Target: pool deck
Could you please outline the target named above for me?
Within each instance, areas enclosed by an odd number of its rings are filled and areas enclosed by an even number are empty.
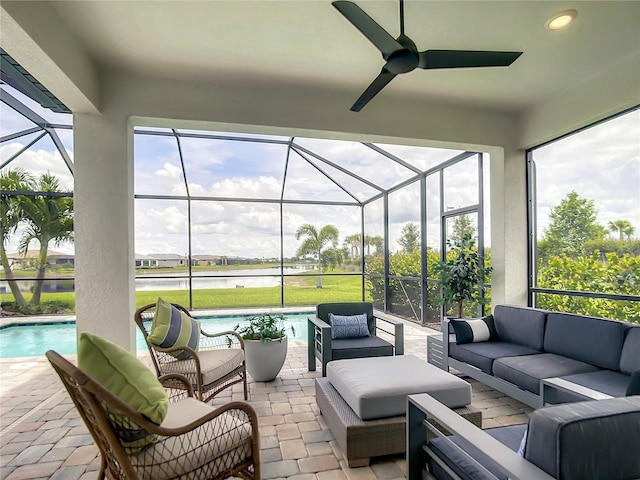
[[[0,480],[33,480],[37,479],[76,480],[96,479],[99,463],[98,451],[56,374],[43,356],[0,360]],[[403,455],[374,459],[369,467],[349,468],[332,434],[319,413],[315,400],[314,379],[322,374],[307,371],[307,343],[291,342],[283,370],[272,382],[257,382],[250,380],[250,401],[259,415],[262,474],[263,479],[318,480],[384,480],[405,479],[406,465]],[[524,423],[533,409],[468,378],[472,386],[472,404],[483,411],[483,428]],[[405,352],[426,360],[426,337],[437,332],[405,321]],[[242,385],[235,385],[232,390],[225,391],[214,400],[214,404],[242,399]],[[138,356],[150,366],[149,354]],[[65,356],[75,363],[75,354]]]

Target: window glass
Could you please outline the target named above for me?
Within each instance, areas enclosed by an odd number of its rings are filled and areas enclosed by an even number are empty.
[[[186,196],[186,190],[183,173],[175,136],[166,136],[135,134],[134,139],[134,188],[135,194]]]
[[[533,196],[535,204],[536,273],[534,286],[547,289],[602,293],[639,295],[640,273],[640,155],[640,110],[634,110],[531,151],[531,177],[535,180]],[[622,302],[611,299],[569,298],[565,295],[536,295],[536,304],[543,308],[564,311],[576,307],[572,312],[640,322],[640,302]]]
[[[423,171],[426,171],[464,152],[459,150],[443,149],[437,148],[384,144],[376,144],[377,146]]]
[[[444,209],[449,210],[474,205],[478,203],[478,193],[479,189],[478,178],[478,155],[474,155],[444,169]]]

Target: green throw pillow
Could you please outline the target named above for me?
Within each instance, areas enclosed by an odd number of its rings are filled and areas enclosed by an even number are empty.
[[[136,356],[123,348],[99,336],[83,332],[80,336],[78,352],[78,365],[86,373],[120,399],[156,424],[161,424],[167,414],[169,406],[169,401],[167,393],[152,371],[136,358]],[[133,453],[158,440],[158,436],[150,434],[127,418],[120,415],[112,416],[112,421],[123,446],[128,453]]]
[[[188,346],[196,351],[198,350],[200,327],[200,322],[196,321],[187,314],[161,298],[158,298],[155,314],[151,330],[148,336],[148,341],[162,348],[167,348],[183,346]],[[181,360],[189,358],[189,355],[184,352],[171,352],[171,354]]]

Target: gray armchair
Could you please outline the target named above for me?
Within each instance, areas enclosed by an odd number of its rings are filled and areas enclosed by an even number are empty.
[[[308,371],[316,371],[316,358],[320,360],[322,367],[322,376],[326,376],[326,364],[333,360],[369,357],[400,355],[404,354],[403,323],[399,321],[386,316],[374,315],[372,302],[344,302],[342,303],[326,303],[318,304],[316,308],[316,316],[308,318]],[[370,336],[354,338],[340,338],[332,339],[331,328],[329,313],[336,315],[352,315],[367,314],[367,324]],[[394,342],[392,343],[380,337],[381,333]]]

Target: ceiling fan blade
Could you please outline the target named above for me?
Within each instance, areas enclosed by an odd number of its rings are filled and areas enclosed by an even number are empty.
[[[351,111],[358,112],[384,88],[389,82],[395,78],[396,74],[389,72],[384,66],[380,73],[358,99],[350,109]]]
[[[419,53],[419,68],[426,69],[463,68],[486,67],[510,66],[523,52],[482,51],[450,50],[428,50]]]
[[[338,0],[331,3],[335,8],[361,32],[382,54],[385,60],[393,53],[403,48],[396,40],[357,5],[350,1]]]

